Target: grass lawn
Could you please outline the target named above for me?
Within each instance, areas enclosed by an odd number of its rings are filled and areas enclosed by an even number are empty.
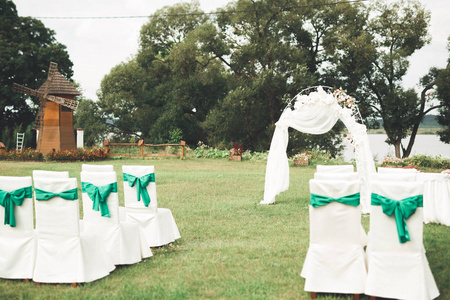
[[[119,195],[123,206],[123,188],[121,170],[123,164],[143,164],[155,166],[155,171],[159,206],[171,209],[183,238],[171,245],[153,250],[154,256],[138,264],[119,267],[107,277],[91,283],[82,284],[76,289],[69,285],[43,284],[39,287],[32,283],[25,283],[21,281],[0,279],[0,299],[163,299],[309,299],[309,294],[303,291],[304,279],[299,276],[308,247],[309,235],[308,204],[309,200],[308,182],[313,176],[316,166],[300,167],[290,167],[290,189],[279,196],[275,205],[257,205],[263,198],[266,161],[253,161],[231,162],[225,159],[170,159],[158,160],[122,159],[103,162],[96,164],[113,164],[119,180]],[[428,260],[441,293],[440,299],[450,299],[449,266],[450,258],[449,253],[450,227],[432,224],[424,226],[424,243]],[[0,176],[30,176],[33,169],[61,171],[68,170],[71,176],[80,179],[81,163],[10,162],[0,161]],[[327,295],[319,294],[318,299],[353,299],[349,296]],[[369,217],[363,215],[362,222],[365,229],[369,229]]]

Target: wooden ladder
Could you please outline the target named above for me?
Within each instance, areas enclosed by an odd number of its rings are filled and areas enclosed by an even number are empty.
[[[16,150],[18,152],[22,152],[23,148],[24,137],[25,133],[17,133]]]

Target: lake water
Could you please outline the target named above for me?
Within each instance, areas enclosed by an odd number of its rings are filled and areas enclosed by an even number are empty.
[[[441,155],[444,157],[450,158],[450,144],[446,144],[440,141],[438,135],[417,135],[410,156],[421,154],[434,157],[434,156]],[[368,134],[371,150],[375,160],[380,163],[386,156],[394,156],[395,151],[393,145],[388,145],[385,141],[388,137],[384,134]],[[345,147],[343,154],[345,161],[350,161],[354,156],[353,149],[349,143],[348,140],[344,139],[343,143]],[[409,138],[403,140],[403,146],[406,147],[408,143]]]

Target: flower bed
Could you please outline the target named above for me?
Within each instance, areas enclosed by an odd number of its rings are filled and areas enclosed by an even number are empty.
[[[71,161],[93,161],[104,160],[109,158],[109,153],[103,149],[97,148],[89,150],[81,149],[69,150],[57,151],[53,150],[46,154],[46,159],[50,161],[62,161],[66,162]]]
[[[40,152],[36,152],[36,151],[29,148],[27,148],[22,151],[17,151],[13,150],[6,152],[7,151],[0,153],[0,160],[5,160],[24,161],[40,161],[44,160],[44,156]]]

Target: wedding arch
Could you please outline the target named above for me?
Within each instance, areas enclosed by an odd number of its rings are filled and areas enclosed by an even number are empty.
[[[288,133],[289,127],[308,134],[322,134],[328,132],[336,123],[340,119],[348,129],[351,143],[354,148],[358,175],[361,185],[361,204],[363,213],[368,213],[370,206],[370,198],[368,186],[370,174],[375,172],[375,164],[372,155],[365,125],[357,122],[360,117],[359,111],[353,97],[348,96],[343,90],[324,86],[316,86],[302,91],[293,98],[291,102],[285,109],[276,125],[269,152],[266,170],[264,200],[259,204],[270,204],[275,203],[275,196],[289,188],[289,166],[286,152],[289,138]]]

